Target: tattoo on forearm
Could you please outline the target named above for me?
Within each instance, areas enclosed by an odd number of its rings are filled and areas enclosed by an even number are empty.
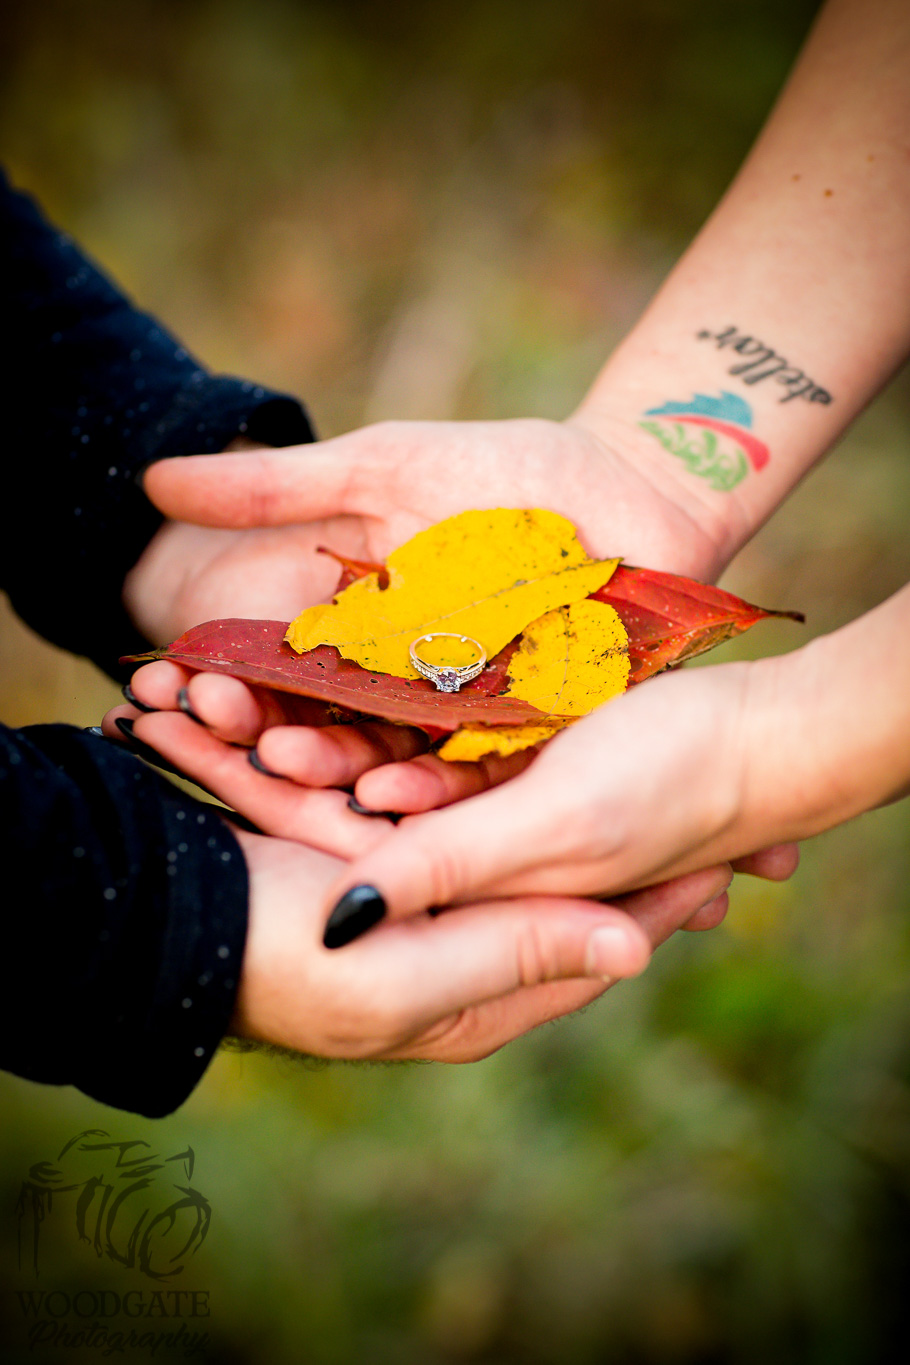
[[[743,398],[723,390],[719,398],[697,393],[688,403],[672,402],[647,410],[639,426],[658,440],[669,453],[682,460],[690,472],[707,480],[715,491],[731,491],[746,475],[751,467],[758,472],[766,466],[770,458],[768,447],[751,432],[753,416],[751,407]]]
[[[703,328],[695,334],[698,340],[713,341],[718,349],[728,348],[745,358],[743,362],[732,365],[727,372],[731,375],[741,379],[744,384],[757,385],[768,378],[790,390],[778,400],[784,404],[800,397],[811,403],[830,404],[833,400],[832,395],[803,372],[758,339],[743,333],[733,325],[715,333]]]

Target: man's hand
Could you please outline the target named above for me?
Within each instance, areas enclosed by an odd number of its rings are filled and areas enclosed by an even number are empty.
[[[136,737],[269,834],[361,862],[360,867],[388,867],[383,844],[402,849],[405,861],[395,872],[395,887],[416,883],[428,869],[422,817],[404,823],[397,835],[390,819],[364,817],[349,808],[346,795],[338,790],[315,790],[256,769],[249,763],[247,750],[219,739],[178,710],[141,714],[130,708]],[[686,877],[680,882],[679,901],[670,886],[649,888],[650,900],[634,904],[672,904],[679,909],[681,927],[698,930],[715,926],[727,906],[717,901],[716,880],[726,888],[734,869],[721,863],[711,869],[716,881],[703,882]],[[790,876],[797,863],[795,848],[769,848],[735,864],[735,870],[773,879]],[[571,858],[552,875],[545,856],[541,888],[556,895],[575,894],[575,885],[597,894],[607,887],[607,879],[581,875]],[[451,791],[460,785],[459,797],[505,780],[510,774],[489,769],[477,777],[474,764],[440,765],[450,773]],[[530,844],[522,838],[516,850],[503,848],[501,858],[517,858],[531,877],[537,875],[536,847],[547,848],[544,839]],[[554,810],[575,798],[574,786],[563,792],[554,789],[542,812],[543,823],[552,823]],[[414,770],[414,762],[376,769],[376,781],[397,780],[397,772]],[[499,835],[496,828],[486,828],[481,841],[492,859]],[[128,711],[120,707],[105,718],[105,731],[116,738],[115,717]],[[451,898],[464,902],[476,897],[453,883]],[[413,866],[407,866],[407,848],[423,850]],[[335,861],[338,877],[351,885],[355,880]],[[514,783],[501,791],[508,806]],[[502,893],[493,877],[489,894]],[[514,756],[527,766],[528,755]],[[473,811],[473,801],[460,810]],[[426,905],[447,903],[439,898]],[[322,911],[323,922],[327,915],[327,902]],[[711,895],[701,895],[707,885]],[[407,833],[413,825],[414,839]]]
[[[615,906],[564,898],[529,898],[466,905],[453,912],[382,925],[358,942],[334,951],[323,946],[326,894],[338,871],[337,861],[296,844],[242,833],[238,834],[250,871],[250,926],[232,1032],[318,1056],[370,1059],[428,1059],[460,1063],[480,1059],[532,1028],[589,1004],[617,979],[636,975],[646,966],[653,948],[681,926],[710,927],[724,916],[730,871],[723,867],[627,897]]]
[[[788,841],[812,830],[802,823],[803,776],[813,765],[818,747],[814,738],[799,746],[781,722],[791,708],[799,716],[811,693],[789,696],[782,684],[793,655],[752,665],[724,665],[661,677],[606,705],[551,740],[527,769],[504,785],[447,808],[413,816],[345,871],[333,889],[337,921],[345,918],[352,888],[371,900],[377,914],[399,920],[438,904],[453,904],[502,895],[612,895],[733,859],[735,869],[775,878],[788,877],[796,867],[797,851]],[[358,796],[369,779],[379,809],[392,801],[397,771],[392,767],[373,771],[357,785]]]
[[[240,615],[290,619],[311,602],[331,593],[337,581],[337,566],[314,551],[320,543],[357,559],[384,560],[391,550],[431,524],[470,508],[545,507],[563,514],[576,525],[589,552],[708,579],[723,567],[723,531],[698,488],[689,490],[635,426],[611,428],[616,438],[611,444],[579,421],[520,420],[470,423],[389,422],[315,445],[165,460],[149,467],[143,484],[149,497],[171,520],[207,529],[193,537],[183,528],[164,528],[160,545],[134,573],[127,599],[140,623],[158,611],[143,580],[159,558],[171,564],[163,595],[178,598],[181,630],[187,614],[197,620]]]
[[[337,584],[337,565],[316,550],[320,543],[356,559],[381,560],[420,529],[470,507],[544,506],[561,512],[577,525],[589,551],[711,579],[723,565],[722,537],[703,501],[657,465],[638,431],[614,424],[612,445],[579,420],[565,423],[530,420],[475,423],[384,423],[324,443],[280,450],[257,450],[161,461],[148,470],[144,484],[150,497],[169,518],[127,580],[124,600],[149,639],[163,644],[203,620],[232,616],[289,620],[306,606],[329,598]],[[210,675],[194,676],[160,663],[138,674],[132,686],[143,704],[160,709],[176,709],[181,686],[190,687],[184,703],[220,737],[249,746],[272,727],[287,727],[266,736],[262,760],[279,772],[309,786],[350,785],[376,764],[412,758],[427,746],[419,733],[381,724],[302,731],[299,727],[312,724],[305,704]],[[526,759],[454,769],[427,755],[400,776],[395,809],[414,812],[471,794],[525,767]]]

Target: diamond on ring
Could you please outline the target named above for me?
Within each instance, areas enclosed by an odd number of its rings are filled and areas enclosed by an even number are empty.
[[[450,693],[457,693],[462,686],[479,676],[486,664],[486,653],[482,646],[473,638],[449,632],[435,632],[420,636],[409,645],[409,652],[411,661],[416,670],[425,678],[433,682],[437,690]],[[420,657],[417,651],[420,645],[441,638],[448,638],[472,645],[478,652],[479,658],[470,664],[461,666],[448,665],[440,666],[429,663]]]

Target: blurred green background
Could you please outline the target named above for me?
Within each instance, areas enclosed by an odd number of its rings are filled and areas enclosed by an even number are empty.
[[[113,1113],[77,1094],[1,1079],[0,1322],[8,1360],[96,1360],[92,1348],[29,1350],[14,1290],[30,1282],[17,1265],[16,1196],[28,1169],[87,1127],[197,1155],[194,1183],[212,1202],[212,1233],[183,1280],[211,1291],[209,1361],[527,1365],[800,1362],[834,1365],[906,1359],[910,1221],[910,862],[907,802],[813,842],[789,886],[737,883],[726,925],[709,936],[678,936],[643,977],[576,1018],[544,1029],[478,1066],[313,1067],[224,1052],[185,1108],[160,1124]],[[564,416],[729,181],[782,80],[816,8],[803,0],[546,0],[464,0],[460,5],[272,0],[12,0],[0,17],[2,157],[17,180],[211,365],[301,393],[325,436],[380,417]],[[847,621],[910,579],[910,384],[900,377],[736,564],[725,585],[763,604],[804,608],[809,625],[760,625],[737,650],[774,653]],[[57,718],[93,724],[117,693],[88,666],[38,643],[6,610],[0,623],[0,715],[13,724]],[[44,1287],[142,1287],[142,1280],[74,1242],[60,1204],[44,1230]]]

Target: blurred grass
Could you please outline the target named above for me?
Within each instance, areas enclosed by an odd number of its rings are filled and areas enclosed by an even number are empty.
[[[197,1151],[196,1184],[213,1202],[213,1227],[190,1282],[212,1287],[211,1360],[393,1365],[780,1362],[850,1365],[903,1358],[910,1221],[910,991],[907,803],[813,842],[791,885],[738,884],[724,928],[668,944],[644,979],[475,1067],[304,1067],[249,1054],[223,1053],[184,1110],[157,1125],[115,1114],[77,1095],[3,1078],[1,1283],[17,1286],[14,1204],[25,1171],[88,1126]],[[0,130],[10,172],[210,364],[302,393],[326,436],[380,416],[564,415],[735,171],[796,50],[814,7],[803,0],[727,3],[509,0],[457,6],[153,0],[17,0],[0,16]],[[726,584],[758,602],[805,609],[809,625],[766,624],[724,655],[783,651],[864,611],[910,578],[910,391],[904,375],[739,559]],[[6,614],[0,624],[0,712],[7,722],[96,721],[114,690],[89,667],[46,647]],[[48,1285],[118,1285],[116,1269],[47,1229]],[[20,1352],[23,1325],[8,1293],[0,1301],[12,1353]]]

